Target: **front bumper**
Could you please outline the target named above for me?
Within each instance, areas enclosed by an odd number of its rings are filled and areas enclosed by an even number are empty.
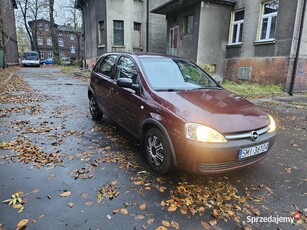
[[[276,137],[276,133],[271,134],[267,133],[259,137],[257,141],[252,141],[251,139],[229,140],[229,143],[213,144],[204,143],[188,140],[184,138],[175,136],[171,136],[172,141],[176,155],[177,163],[178,168],[181,168],[187,171],[198,173],[220,173],[242,168],[243,168],[262,160],[268,155],[270,149],[273,145]],[[241,159],[239,157],[240,148],[244,148],[256,146],[267,142],[269,142],[269,148],[266,152],[249,157]]]

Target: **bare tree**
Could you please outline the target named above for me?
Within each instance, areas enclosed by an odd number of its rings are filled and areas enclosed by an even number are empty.
[[[24,27],[26,31],[30,41],[32,50],[39,51],[39,49],[37,39],[38,23],[34,23],[30,28],[29,21],[35,21],[44,16],[45,13],[46,3],[44,0],[19,0],[18,2],[17,0],[18,8],[18,12],[20,17],[16,17],[21,19],[20,22]]]
[[[74,6],[75,0],[70,0],[70,5],[69,5],[64,8],[67,8],[69,13],[69,15],[67,21],[68,23],[72,25],[72,32],[76,35],[77,39],[77,43],[78,55],[79,61],[83,55],[82,56],[81,47],[81,25],[80,27],[82,15],[81,11],[75,8]]]
[[[55,24],[54,15],[55,10],[54,9],[54,0],[49,0],[49,9],[50,25],[50,29],[52,41],[53,50],[53,54],[55,61],[56,64],[60,64],[59,49],[57,33],[57,29]]]

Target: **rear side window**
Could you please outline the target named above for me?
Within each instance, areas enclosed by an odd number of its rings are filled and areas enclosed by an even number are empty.
[[[101,62],[100,60],[94,71],[98,73],[102,74],[106,76],[111,77],[112,68],[114,65],[116,61],[118,56],[116,55],[107,55]]]

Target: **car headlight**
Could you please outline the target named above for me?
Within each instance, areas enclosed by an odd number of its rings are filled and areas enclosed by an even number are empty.
[[[186,138],[191,140],[203,142],[212,143],[224,143],[228,142],[224,136],[222,134],[215,130],[211,128],[206,126],[193,123],[187,123],[185,126],[185,132]]]
[[[276,131],[276,125],[274,119],[269,115],[270,122],[269,129],[268,133],[272,133]]]

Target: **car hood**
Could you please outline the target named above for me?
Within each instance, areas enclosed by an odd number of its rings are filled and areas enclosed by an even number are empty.
[[[269,125],[269,120],[268,115],[259,108],[247,100],[226,90],[222,89],[220,90],[200,90],[190,91],[168,92],[157,92],[158,100],[160,104],[187,122],[203,124],[215,129],[222,133],[234,133],[255,130]]]

